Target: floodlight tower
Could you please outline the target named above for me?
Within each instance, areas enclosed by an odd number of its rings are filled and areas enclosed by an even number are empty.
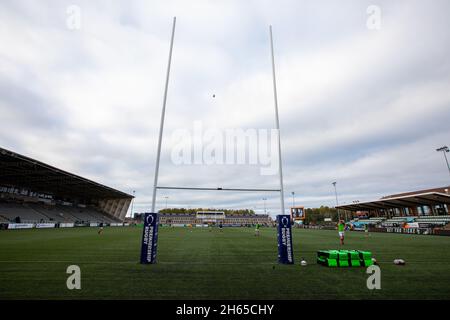
[[[165,208],[167,209],[168,208],[167,201],[169,197],[167,196],[163,197],[165,198]]]
[[[291,192],[292,196],[292,206],[295,207],[295,192],[293,191]]]
[[[450,175],[450,166],[447,158],[446,153],[450,152],[450,150],[448,146],[444,146],[442,147],[441,147],[437,149],[436,150],[436,151],[441,152],[443,152],[444,156],[447,166],[449,173]]]
[[[339,205],[337,193],[337,189],[336,186],[337,182],[336,181],[331,184],[335,187],[334,188],[336,201],[336,206],[338,206]],[[338,217],[339,221],[341,218],[339,208],[335,208],[337,209]]]
[[[267,198],[262,198],[262,199],[264,202],[264,213],[267,214],[266,207],[266,202]]]
[[[131,218],[133,218],[133,210],[134,204],[135,194],[135,190],[133,190],[132,193],[133,193],[133,197],[131,201],[131,208],[130,215],[131,213]]]

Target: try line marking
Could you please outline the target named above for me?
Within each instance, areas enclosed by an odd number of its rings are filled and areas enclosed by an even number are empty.
[[[90,264],[139,264],[139,261],[85,261],[63,260],[0,260],[0,263],[67,263]],[[237,262],[212,262],[210,263],[200,262],[171,261],[173,262],[165,261],[158,261],[157,264],[168,264],[177,265],[175,264],[184,265],[270,265],[277,264],[277,261],[271,262],[243,262],[245,263]]]
[[[67,263],[90,264],[139,264],[139,261],[85,261],[63,260],[0,260],[0,264],[3,263]],[[268,262],[201,262],[169,261],[159,261],[155,264],[180,265],[278,265],[278,261]],[[427,263],[442,263],[447,261],[438,260],[414,261],[408,260],[408,264]],[[378,261],[378,263],[387,264],[392,264],[392,261],[386,261]],[[310,265],[316,265],[315,263]]]

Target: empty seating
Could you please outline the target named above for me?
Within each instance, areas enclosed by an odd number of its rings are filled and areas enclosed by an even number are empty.
[[[357,218],[350,221],[351,223],[355,224],[367,224],[371,225],[378,224],[384,221],[386,219],[383,217],[372,217],[370,218]]]
[[[16,217],[20,217],[20,222],[25,223],[56,223],[60,222],[103,223],[119,222],[119,220],[102,213],[91,207],[80,208],[82,207],[58,205],[46,205],[39,203],[26,203],[4,202],[0,202],[0,222],[15,222]]]
[[[415,222],[425,224],[425,223],[440,226],[446,225],[446,224],[450,223],[450,215],[445,215],[447,216],[414,216],[398,217],[394,217],[383,222],[383,225],[388,226],[396,225],[400,225],[404,223],[408,223]]]
[[[49,221],[58,222],[74,222],[77,220],[72,215],[68,214],[66,214],[60,210],[60,206],[47,206],[39,204],[30,204],[29,206],[34,210],[38,212],[47,217]]]
[[[426,216],[418,217],[416,220],[416,222],[421,223],[426,223],[443,226],[449,223],[450,223],[450,215],[446,215],[448,216]]]
[[[45,216],[34,210],[26,205],[18,203],[0,203],[0,214],[5,218],[9,220],[9,222],[15,222],[16,217],[20,217],[21,223],[28,223],[41,222],[48,221],[48,217]]]

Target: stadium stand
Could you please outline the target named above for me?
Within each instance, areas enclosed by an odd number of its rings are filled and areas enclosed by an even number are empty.
[[[203,212],[199,212],[195,214],[191,213],[178,214],[174,213],[160,213],[160,223],[164,225],[192,225],[215,224],[221,224],[224,226],[243,226],[259,224],[263,226],[267,226],[272,224],[272,221],[269,215],[265,214],[237,214],[227,215],[222,212],[218,212],[214,213],[210,212],[213,216],[209,217]]]
[[[70,223],[74,224],[83,223],[119,223],[123,221],[133,196],[70,173],[5,149],[0,148],[0,223]]]
[[[372,201],[337,206],[338,209],[343,210],[345,215],[349,214],[353,218],[348,222],[353,228],[353,230],[364,230],[364,225],[370,225],[375,231],[386,232],[416,233],[423,234],[436,234],[449,235],[448,232],[434,232],[435,229],[446,230],[450,229],[450,217],[449,213],[450,203],[450,187],[445,187],[409,192],[382,197],[381,199]],[[369,218],[357,218],[358,214],[364,211]]]
[[[405,224],[412,223],[427,224],[435,226],[444,226],[450,223],[450,215],[448,216],[428,216],[422,217],[413,216],[405,217],[396,217],[388,219],[381,218],[375,219],[354,219],[350,220],[350,223],[355,224],[368,224],[384,226],[384,227],[401,226]]]
[[[93,222],[100,223],[111,223],[122,222],[118,219],[113,217],[109,217],[93,208],[82,208],[70,206],[55,205],[51,206],[33,203],[22,203],[0,202],[0,217],[2,218],[2,222],[16,222],[18,216],[20,219],[20,223],[89,223]]]
[[[336,208],[355,215],[359,212],[366,211],[369,217],[383,217],[392,218],[398,216],[424,216],[449,215],[450,198],[450,186],[444,187],[397,194],[383,197],[377,200],[336,206]]]

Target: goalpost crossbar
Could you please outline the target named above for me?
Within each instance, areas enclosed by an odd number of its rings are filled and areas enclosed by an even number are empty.
[[[211,187],[186,187],[166,186],[159,186],[155,187],[158,189],[162,189],[183,190],[191,190],[212,191],[226,191],[245,192],[280,192],[280,189],[269,189],[247,188],[233,188]]]

